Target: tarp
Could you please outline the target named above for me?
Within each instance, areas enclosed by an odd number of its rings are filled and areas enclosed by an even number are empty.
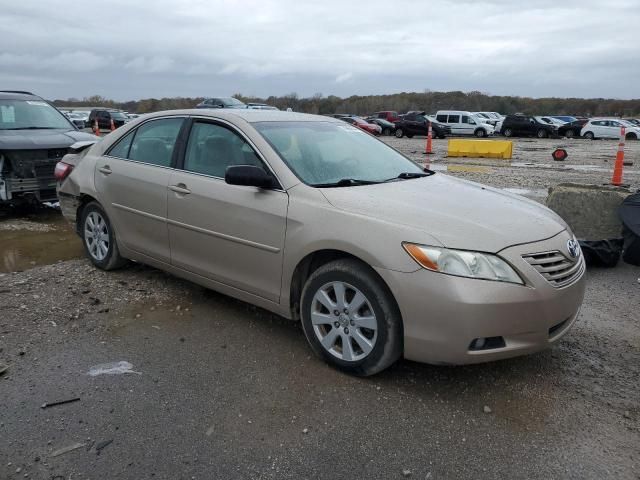
[[[623,256],[623,260],[627,263],[640,266],[640,191],[638,193],[628,196],[623,202],[618,211],[621,220],[623,224],[623,235],[624,239]]]
[[[623,239],[611,239],[609,240],[604,240],[588,241],[580,240],[579,243],[584,256],[585,262],[588,266],[606,267],[610,268],[616,266],[621,256],[623,245]]]

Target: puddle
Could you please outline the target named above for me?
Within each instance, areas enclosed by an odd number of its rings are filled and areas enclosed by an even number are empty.
[[[126,361],[118,361],[120,362],[115,362],[96,365],[91,367],[87,374],[88,375],[93,377],[101,375],[117,375],[131,373],[137,374],[141,375],[143,373],[139,372],[133,371],[133,365]]]
[[[66,260],[83,257],[83,250],[81,240],[75,233],[68,222],[64,219],[59,211],[53,210],[45,210],[19,217],[15,216],[0,218],[0,272],[10,272],[26,270],[35,266],[52,264],[60,260]]]
[[[504,191],[511,193],[520,195],[531,198],[546,198],[548,194],[547,189],[536,189],[512,188],[503,188]]]

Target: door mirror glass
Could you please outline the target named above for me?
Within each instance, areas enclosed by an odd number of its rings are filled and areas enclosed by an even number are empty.
[[[250,186],[262,188],[268,188],[273,187],[274,184],[273,179],[263,168],[252,165],[234,165],[226,168],[225,177],[225,182],[232,185]]]

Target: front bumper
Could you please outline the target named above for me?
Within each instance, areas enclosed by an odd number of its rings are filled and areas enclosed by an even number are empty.
[[[549,240],[508,248],[498,253],[516,269],[527,284],[521,285],[452,276],[421,269],[409,274],[385,269],[376,269],[389,286],[397,301],[402,315],[404,328],[404,356],[408,359],[421,362],[439,364],[467,364],[497,360],[535,352],[550,346],[566,334],[576,320],[584,295],[585,285],[583,256],[578,259],[581,265],[579,274],[568,285],[558,288],[552,285],[532,266],[523,259],[522,255],[560,249],[571,236],[565,231]],[[494,348],[475,350],[471,346],[475,339],[501,338],[503,342]]]

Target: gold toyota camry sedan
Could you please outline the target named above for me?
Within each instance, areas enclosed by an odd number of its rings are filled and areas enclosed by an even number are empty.
[[[96,267],[107,270],[120,267],[128,260],[145,263],[302,323],[310,347],[327,362],[354,375],[372,375],[386,368],[402,356],[411,360],[439,364],[466,364],[501,359],[539,351],[557,342],[574,324],[584,295],[584,261],[576,239],[563,220],[542,205],[496,189],[425,170],[389,146],[357,128],[336,119],[281,111],[203,109],[160,112],[139,118],[96,142],[77,143],[56,167],[61,209],[81,237],[88,257]]]

